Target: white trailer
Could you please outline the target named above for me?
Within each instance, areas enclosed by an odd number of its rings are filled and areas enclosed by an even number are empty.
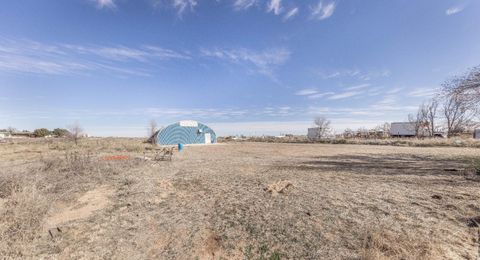
[[[480,129],[475,129],[474,132],[474,139],[480,139]]]
[[[394,137],[412,137],[416,136],[415,128],[415,124],[411,122],[395,122],[391,123],[390,131],[390,135]]]

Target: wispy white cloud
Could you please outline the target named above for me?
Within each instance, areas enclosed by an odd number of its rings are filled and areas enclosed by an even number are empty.
[[[431,97],[438,93],[438,88],[419,88],[415,90],[408,93],[409,96],[414,97]]]
[[[397,88],[394,88],[386,92],[388,94],[394,94],[399,92],[403,90],[403,88],[399,87],[395,87]]]
[[[147,52],[149,56],[159,58],[163,60],[176,59],[191,59],[191,57],[189,54],[176,51],[169,49],[163,48],[158,46],[148,45],[143,46],[143,47]]]
[[[116,5],[115,0],[93,0],[96,4],[97,7],[101,9],[103,8],[107,8],[112,9],[116,8]]]
[[[387,106],[391,106],[395,105],[397,100],[396,96],[387,94],[383,98],[373,105],[373,107],[382,108],[386,107]]]
[[[348,77],[356,78],[362,80],[367,81],[372,79],[385,77],[389,77],[391,74],[390,70],[386,69],[378,69],[362,70],[354,68],[356,69],[350,69],[328,70],[315,70],[314,72],[319,75],[324,79],[330,79]]]
[[[196,7],[198,3],[197,0],[173,0],[173,7],[177,10],[177,14],[180,16],[187,10],[194,11],[195,5]]]
[[[154,107],[150,108],[133,110],[135,114],[145,115],[149,115],[153,117],[166,118],[194,118],[203,119],[207,118],[226,119],[230,119],[233,117],[241,117],[250,111],[244,109],[226,108],[167,108],[163,107],[161,108]]]
[[[308,96],[308,99],[318,99],[328,96],[336,94],[333,92],[318,92],[320,93],[316,93]]]
[[[314,19],[319,20],[323,20],[327,19],[332,16],[334,12],[336,7],[336,3],[334,2],[325,3],[321,0],[315,6],[311,7],[311,18]]]
[[[373,87],[369,88],[367,92],[368,96],[377,96],[383,93],[384,92],[383,87]]]
[[[357,96],[363,93],[362,91],[347,91],[345,92],[344,92],[330,96],[330,97],[327,98],[331,100],[336,100],[349,98],[352,97]]]
[[[456,14],[462,12],[464,10],[464,6],[453,6],[455,7],[448,8],[445,12],[446,15],[448,16]]]
[[[143,65],[156,60],[185,59],[190,58],[186,54],[163,48],[156,46],[145,46],[137,48],[131,48],[123,46],[97,46],[93,45],[89,46],[64,44],[47,44],[26,40],[20,40],[2,39],[0,42],[0,71],[4,71],[22,73],[45,74],[82,74],[101,71],[106,72],[112,72],[116,74],[144,76],[149,75]]]
[[[289,59],[291,54],[289,50],[285,48],[272,48],[267,50],[261,51],[255,51],[242,48],[238,49],[202,49],[201,52],[203,56],[216,58],[230,62],[238,64],[242,64],[248,66],[253,65],[253,71],[272,77],[274,77],[273,72],[275,68],[285,63]]]
[[[299,8],[298,7],[294,7],[296,8],[293,8],[284,15],[283,20],[286,21],[296,16],[299,12]]]
[[[253,6],[255,6],[258,2],[258,0],[235,0],[233,5],[236,10],[244,10],[248,9]]]
[[[131,48],[124,46],[120,45],[114,46],[88,46],[76,45],[64,44],[58,46],[82,54],[92,54],[100,56],[104,58],[119,61],[133,60],[141,62],[144,62],[150,59],[155,58],[163,60],[176,59],[190,59],[190,56],[185,53],[183,53],[168,49],[157,46],[149,45],[145,45],[138,48]]]
[[[303,89],[296,92],[295,95],[300,96],[305,96],[309,99],[316,99],[323,98],[323,97],[335,94],[334,92],[320,92],[316,89],[311,88],[307,89]]]
[[[281,5],[281,0],[270,0],[270,1],[267,7],[267,12],[272,12],[276,15],[279,15],[283,10],[282,6]]]
[[[294,94],[297,95],[302,96],[315,94],[319,92],[315,89],[303,89],[298,91]]]
[[[137,49],[130,48],[122,46],[117,46],[119,47],[109,47],[93,48],[89,48],[89,51],[103,57],[110,59],[119,61],[120,60],[135,60],[143,62],[146,61],[147,57],[146,58],[147,53],[145,51]]]
[[[363,89],[371,85],[367,83],[368,84],[363,84],[352,86],[345,89],[349,90],[356,90]]]
[[[344,77],[348,76],[349,77],[353,77],[359,75],[360,75],[360,71],[355,69],[356,70],[343,70],[335,71],[327,73],[323,72],[320,72],[320,75],[325,79],[329,79],[333,78]]]

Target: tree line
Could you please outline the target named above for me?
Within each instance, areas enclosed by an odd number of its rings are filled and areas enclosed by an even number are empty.
[[[455,76],[443,82],[434,97],[422,103],[415,114],[409,114],[408,119],[417,137],[433,137],[445,133],[448,137],[452,137],[480,126],[480,65],[468,70],[463,74]],[[371,131],[375,134],[380,133],[387,134],[390,129],[390,124],[386,123],[371,130],[360,128],[356,133],[349,129],[345,130],[344,135],[349,136],[359,135],[363,137],[370,137]],[[330,120],[322,116],[318,116],[313,120],[316,127],[316,134],[318,138],[326,137],[330,132]]]
[[[421,104],[416,113],[409,115],[409,120],[415,128],[415,132],[418,137],[428,136],[433,137],[438,132],[445,132],[448,138],[473,129],[479,126],[480,116],[480,66],[471,69],[462,75],[455,76],[447,80],[442,84],[440,89],[433,98]]]
[[[78,142],[84,135],[84,131],[80,124],[76,123],[66,129],[62,128],[56,128],[52,130],[45,128],[40,128],[36,129],[30,134],[30,132],[25,130],[19,131],[13,127],[9,127],[6,129],[2,130],[2,132],[6,132],[12,134],[12,135],[17,134],[27,134],[34,137],[41,138],[50,136],[68,138],[75,142],[76,145]]]

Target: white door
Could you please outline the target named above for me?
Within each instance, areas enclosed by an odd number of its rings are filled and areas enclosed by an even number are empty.
[[[210,144],[211,142],[211,134],[209,133],[205,133],[205,142],[206,144]]]

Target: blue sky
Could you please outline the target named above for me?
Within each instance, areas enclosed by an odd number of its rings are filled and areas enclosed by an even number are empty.
[[[5,0],[0,9],[0,128],[11,126],[21,129],[64,127],[78,121],[89,134],[105,136],[145,136],[148,123],[153,118],[162,126],[183,119],[193,119],[208,124],[220,134],[274,134],[287,133],[304,134],[316,115],[328,117],[337,131],[347,128],[370,127],[386,122],[403,120],[447,78],[480,64],[480,1],[426,0],[422,1],[398,0],[386,1],[330,0],[300,1],[278,0],[72,0]]]

